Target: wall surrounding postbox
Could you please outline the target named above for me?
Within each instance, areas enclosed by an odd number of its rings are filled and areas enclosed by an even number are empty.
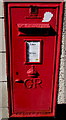
[[[0,99],[1,97],[0,102],[0,114],[1,112],[0,116],[0,120],[2,118],[7,118],[8,116],[8,101],[7,88],[7,84],[6,69],[6,59],[5,55],[6,57],[5,44],[4,29],[4,17],[3,8],[3,4],[4,3],[0,2]],[[60,104],[66,103],[65,89],[66,85],[65,83],[66,77],[64,77],[65,76],[64,74],[66,70],[66,59],[65,61],[66,57],[66,55],[64,58],[64,56],[66,53],[66,47],[65,49],[66,43],[63,42],[66,40],[66,3],[65,3],[64,18],[63,24],[62,39],[61,54],[60,61],[60,65],[59,80],[59,85],[58,98],[57,103]]]

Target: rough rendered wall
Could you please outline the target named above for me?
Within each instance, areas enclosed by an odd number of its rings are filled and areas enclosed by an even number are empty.
[[[64,22],[64,102],[66,105],[66,1],[65,3],[65,9]]]
[[[60,61],[60,66],[59,79],[59,84],[58,97],[58,104],[66,103],[66,1],[65,3],[64,14],[63,25],[62,38],[61,52]]]
[[[1,120],[1,116],[3,118],[7,118],[8,116],[8,101],[7,88],[7,84],[6,69],[6,55],[5,44],[4,29],[4,18],[3,9],[3,5],[1,1],[0,3],[0,120]],[[66,41],[66,8],[65,6],[64,18],[63,25],[62,40],[61,53],[60,62],[61,60],[60,64],[60,68],[59,79],[59,83],[58,98],[58,104],[66,103],[66,98],[65,93],[66,95],[65,89],[66,85],[65,80],[66,82],[66,74],[63,73],[66,73],[66,60],[65,60],[66,58],[66,50],[65,45],[66,47],[66,42],[63,41]],[[66,7],[66,2],[65,5]],[[64,56],[65,53],[65,58]],[[65,64],[64,62],[65,61]]]

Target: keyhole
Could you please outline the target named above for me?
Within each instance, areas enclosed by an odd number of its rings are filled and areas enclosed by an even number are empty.
[[[38,8],[35,6],[31,6],[31,14],[38,14]]]
[[[16,76],[17,75],[20,73],[16,72]]]

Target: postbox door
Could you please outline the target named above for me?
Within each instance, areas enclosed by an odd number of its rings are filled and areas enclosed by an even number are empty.
[[[57,34],[58,14],[58,7],[52,7],[52,4],[49,8],[45,3],[35,3],[35,5],[34,7],[34,3],[27,3],[23,4],[11,4],[12,7],[9,6],[10,17],[11,21],[11,37],[12,35],[11,42],[11,51],[12,59],[11,63],[12,67],[13,85],[12,94],[13,100],[12,98],[13,112],[15,114],[21,114],[22,116],[26,115],[27,116],[31,116],[31,114],[35,116],[36,116],[37,113],[37,116],[52,113],[53,105],[54,88],[55,80],[55,70],[56,54]],[[12,6],[16,5],[15,6],[15,7]]]

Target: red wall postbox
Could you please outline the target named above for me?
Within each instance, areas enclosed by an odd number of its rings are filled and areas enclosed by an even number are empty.
[[[5,3],[5,24],[6,40],[6,44],[7,70],[8,86],[9,106],[9,113],[10,117],[28,117],[55,116],[56,103],[57,93],[59,65],[60,51],[61,39],[62,27],[63,7],[63,2],[54,3],[38,2],[25,2],[21,3]]]

